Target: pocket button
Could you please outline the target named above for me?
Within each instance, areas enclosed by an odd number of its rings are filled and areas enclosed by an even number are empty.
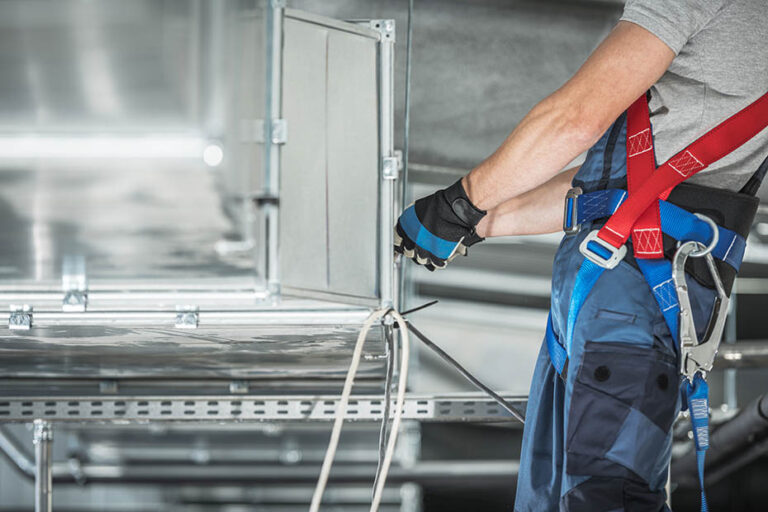
[[[594,372],[594,377],[596,381],[600,382],[604,382],[608,380],[611,376],[611,372],[609,368],[605,365],[601,365],[596,368]]]

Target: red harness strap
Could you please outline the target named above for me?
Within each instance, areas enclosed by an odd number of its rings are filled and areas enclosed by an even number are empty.
[[[630,198],[640,188],[643,183],[650,179],[656,169],[654,154],[653,139],[646,95],[644,94],[629,107],[627,115],[627,169],[628,193]],[[661,222],[658,201],[654,201],[639,217],[632,228],[632,238],[635,258],[663,258],[663,242],[661,232]]]
[[[637,180],[641,184],[630,193],[627,199],[596,235],[614,247],[619,248],[625,243],[631,234],[635,234],[635,239],[640,240],[633,228],[645,211],[659,199],[666,199],[672,188],[744,144],[768,126],[768,94],[766,94],[698,139],[685,149],[674,156],[661,166],[646,181]],[[628,137],[628,164],[641,155],[650,154],[652,159],[653,151],[636,152],[645,148],[644,138],[633,139],[638,142],[637,147],[631,150]],[[653,248],[651,243],[640,243],[645,248]],[[641,137],[642,132],[630,133],[628,125],[628,133]],[[637,228],[645,229],[641,223]],[[635,154],[630,158],[630,152]]]

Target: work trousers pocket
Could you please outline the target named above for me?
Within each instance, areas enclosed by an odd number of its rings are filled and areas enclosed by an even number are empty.
[[[617,477],[639,476],[653,488],[666,466],[669,452],[669,432],[677,410],[679,375],[674,357],[653,347],[632,345],[624,343],[589,342],[585,345],[583,359],[575,379],[571,395],[566,443],[568,473],[574,475]]]

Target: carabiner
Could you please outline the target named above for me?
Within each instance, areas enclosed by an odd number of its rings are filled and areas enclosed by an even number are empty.
[[[713,306],[712,312],[704,338],[699,340],[697,334],[685,274],[685,265],[688,258],[702,252],[703,244],[695,241],[689,241],[682,244],[677,250],[673,259],[673,268],[672,275],[678,298],[680,313],[679,337],[681,350],[680,354],[681,372],[692,383],[697,372],[705,373],[711,371],[722,337],[728,312],[729,300],[724,288],[715,264],[714,259],[710,253],[704,254],[717,294]]]

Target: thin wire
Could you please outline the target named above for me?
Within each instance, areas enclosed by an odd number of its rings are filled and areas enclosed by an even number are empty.
[[[524,418],[518,410],[514,406],[483,383],[467,370],[448,354],[423,334],[409,322],[408,329],[414,334],[426,345],[435,352],[443,359],[455,368],[471,383],[494,399],[497,403],[511,414],[511,415],[522,423],[524,423]]]

